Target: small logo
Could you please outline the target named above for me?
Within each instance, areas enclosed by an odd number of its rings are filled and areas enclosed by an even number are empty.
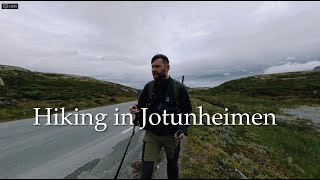
[[[2,9],[18,9],[18,4],[6,3],[2,3]]]

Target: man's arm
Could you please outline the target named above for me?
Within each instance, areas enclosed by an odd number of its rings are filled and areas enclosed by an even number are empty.
[[[135,121],[136,125],[140,125],[142,124],[141,120],[142,121],[143,114],[142,113],[141,108],[147,108],[147,104],[146,106],[148,99],[148,86],[150,82],[146,84],[141,94],[140,95],[138,102],[139,103],[135,105],[137,108],[139,112],[136,115]]]
[[[146,106],[148,99],[148,87],[150,82],[145,85],[143,90],[141,94],[140,95],[138,102],[138,104],[136,105],[139,110],[142,108],[146,108]]]

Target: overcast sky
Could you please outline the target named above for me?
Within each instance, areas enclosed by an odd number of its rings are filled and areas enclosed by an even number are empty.
[[[230,80],[254,75],[294,71],[311,70],[316,66],[320,66],[320,2],[203,2],[110,2],[104,1],[92,2],[88,1],[72,2],[24,2],[18,1],[19,10],[0,9],[0,64],[18,66],[34,71],[63,73],[94,77],[98,79],[114,82],[141,89],[148,81],[152,80],[150,60],[155,54],[160,53],[166,54],[169,58],[171,66],[170,73],[171,77],[181,80],[182,75],[185,75],[185,85],[192,87],[213,87]]]

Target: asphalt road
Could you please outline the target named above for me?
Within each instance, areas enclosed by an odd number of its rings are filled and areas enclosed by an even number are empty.
[[[130,123],[129,118],[127,118],[127,125],[123,126],[115,126],[115,114],[128,113],[128,106],[137,102],[135,101],[131,102],[91,109],[83,110],[79,109],[78,114],[89,113],[94,117],[99,113],[109,114],[103,122],[108,124],[108,128],[102,132],[96,132],[94,125],[90,125],[88,120],[87,125],[81,126],[74,126],[70,125],[62,126],[45,126],[47,118],[41,118],[39,122],[41,126],[34,126],[35,118],[13,121],[4,123],[0,123],[0,178],[41,178],[45,179],[52,178],[77,178],[81,179],[98,178],[114,178],[126,147],[132,132],[133,127]],[[136,132],[134,137],[131,142],[129,149],[118,178],[130,178],[132,174],[131,162],[141,158],[142,141],[144,132],[139,127],[135,127]],[[70,122],[75,122],[74,116],[69,116]],[[120,111],[115,111],[116,107]],[[95,118],[92,123],[96,123]]]

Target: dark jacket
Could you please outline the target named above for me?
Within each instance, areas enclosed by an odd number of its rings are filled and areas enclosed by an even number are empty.
[[[174,97],[173,82],[174,80],[170,77],[167,79],[159,80],[155,80],[151,96],[149,96],[148,89],[152,81],[146,84],[140,96],[137,107],[140,111],[138,116],[138,120],[141,127],[142,118],[143,114],[141,108],[148,108],[146,119],[146,123],[145,130],[149,130],[158,135],[162,136],[175,134],[178,130],[182,130],[186,136],[189,125],[175,125],[171,124],[171,115],[166,116],[166,122],[170,124],[166,126],[163,122],[163,118],[162,114],[165,109],[167,114],[171,114],[174,113],[174,122],[178,124],[179,120],[177,114],[181,113],[181,124],[186,124],[186,118],[184,114],[188,114],[192,112],[192,108],[189,96],[186,87],[182,84],[180,84],[178,102],[178,106]],[[161,117],[161,123],[157,125],[151,125],[149,122],[149,116],[153,113],[158,113]],[[158,118],[153,114],[153,123],[158,123]]]

